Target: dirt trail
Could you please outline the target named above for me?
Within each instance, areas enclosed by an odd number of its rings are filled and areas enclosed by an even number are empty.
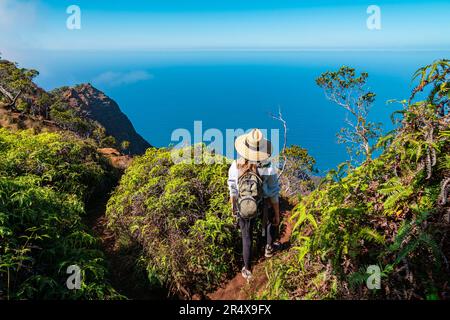
[[[109,265],[109,270],[110,274],[109,278],[112,285],[119,293],[130,299],[144,300],[167,299],[167,293],[164,289],[156,290],[145,286],[146,281],[145,274],[139,275],[136,269],[135,263],[136,259],[136,251],[132,248],[125,250],[119,250],[114,243],[116,243],[114,234],[107,228],[106,207],[109,195],[105,195],[88,203],[87,208],[87,225],[100,240],[102,249]]]
[[[207,298],[213,300],[247,300],[252,298],[252,295],[259,293],[264,290],[267,282],[267,278],[264,266],[264,264],[267,258],[261,257],[255,264],[252,271],[253,277],[249,283],[243,278],[240,272],[236,274],[236,276],[230,280],[222,287],[218,289],[214,292],[207,295]],[[290,211],[281,209],[282,220],[281,224],[280,241],[282,250],[289,247],[289,242],[292,231],[292,226],[289,221]]]
[[[145,300],[158,300],[170,298],[169,296],[167,290],[150,288],[147,284],[147,280],[144,272],[140,273],[136,267],[137,254],[140,248],[117,249],[115,235],[107,228],[106,207],[109,195],[108,192],[104,192],[102,196],[93,197],[93,200],[88,203],[86,207],[87,214],[85,221],[87,225],[100,240],[100,243],[106,259],[109,265],[109,270],[110,274],[109,278],[112,285],[119,293],[130,299]],[[266,258],[262,257],[254,264],[253,271],[253,278],[248,284],[239,271],[235,277],[225,283],[222,287],[207,295],[206,299],[217,300],[244,300],[251,299],[254,294],[261,293],[265,288],[267,281],[264,265]],[[289,241],[292,230],[292,226],[289,222],[290,212],[291,207],[283,201],[281,203],[281,213],[282,219],[280,233],[280,241],[282,250],[289,247]]]

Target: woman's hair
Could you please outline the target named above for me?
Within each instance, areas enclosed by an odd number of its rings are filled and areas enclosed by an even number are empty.
[[[258,162],[250,161],[246,159],[243,158],[239,158],[237,162],[237,168],[239,172],[239,176],[241,176],[246,173],[250,171],[255,173],[258,174],[258,170],[259,164]]]

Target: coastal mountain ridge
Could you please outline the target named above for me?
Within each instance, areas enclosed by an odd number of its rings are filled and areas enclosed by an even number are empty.
[[[102,148],[115,148],[129,155],[143,154],[151,146],[143,137],[138,134],[130,120],[121,110],[117,103],[105,94],[88,83],[70,87],[66,86],[54,89],[48,92],[37,85],[34,80],[40,73],[36,70],[20,68],[17,63],[6,60],[0,58],[0,126],[12,129],[34,129],[38,132],[42,130],[53,132],[62,130],[72,132],[82,139],[89,138],[94,140]]]
[[[133,125],[129,119],[121,110],[117,103],[109,97],[103,92],[94,87],[90,83],[77,85],[73,87],[65,87],[56,90],[62,102],[66,103],[73,108],[78,108],[90,118],[97,122],[105,128],[107,134],[113,136],[119,144],[124,141],[130,141],[130,146],[128,152],[131,154],[143,154],[147,148],[152,147],[142,136],[137,133]]]

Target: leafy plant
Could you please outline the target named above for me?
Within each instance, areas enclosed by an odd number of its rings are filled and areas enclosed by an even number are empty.
[[[292,220],[294,230],[291,239],[293,243],[292,249],[270,264],[276,279],[269,279],[266,292],[270,298],[288,298],[295,299],[350,298],[433,299],[446,297],[450,275],[448,267],[449,250],[446,241],[446,225],[442,220],[448,210],[449,165],[450,143],[448,116],[436,112],[436,105],[445,99],[442,94],[426,101],[403,103],[404,109],[395,114],[402,116],[398,128],[379,140],[376,146],[383,151],[378,157],[353,168],[345,163],[329,173],[311,194],[303,198],[293,211]],[[355,78],[352,69],[345,68],[337,73],[327,73],[319,80],[319,84],[330,90],[336,99],[347,99],[343,90],[365,83],[366,75]],[[447,62],[439,62],[418,70],[424,85],[446,89]],[[378,265],[381,271],[382,290],[372,291],[365,286],[368,275],[366,271],[369,265]]]
[[[107,282],[107,266],[98,244],[98,240],[88,233],[82,219],[85,214],[84,202],[107,177],[110,173],[107,164],[97,154],[95,147],[68,134],[44,133],[35,135],[30,131],[21,131],[13,133],[5,129],[0,129],[0,154],[3,160],[0,165],[0,298],[9,299],[99,299],[121,297]],[[80,290],[68,290],[66,286],[66,270],[69,265],[78,265],[82,271],[82,286]]]
[[[148,149],[145,155],[134,159],[108,203],[107,215],[109,227],[114,230],[118,238],[127,239],[140,245],[144,254],[150,279],[168,287],[176,294],[189,297],[195,294],[203,294],[213,289],[235,270],[236,266],[238,248],[240,241],[227,199],[228,193],[226,180],[228,167],[224,158],[212,155],[204,151],[203,158],[215,158],[215,164],[209,164],[209,160],[197,164],[195,159],[174,163],[171,156],[172,149]],[[199,146],[192,146],[177,152],[194,154],[194,149]]]

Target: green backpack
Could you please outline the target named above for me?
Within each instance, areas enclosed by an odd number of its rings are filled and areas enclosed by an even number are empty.
[[[239,177],[238,182],[238,211],[240,216],[245,219],[251,219],[257,216],[259,212],[260,205],[262,200],[262,185],[263,183],[261,177],[256,173],[252,171],[246,171]]]

